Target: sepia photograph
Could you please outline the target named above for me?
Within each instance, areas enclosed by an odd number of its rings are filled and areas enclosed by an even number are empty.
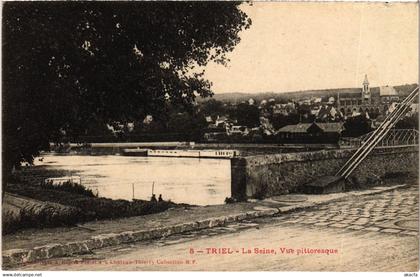
[[[223,272],[400,272],[395,276],[417,277],[419,267],[419,3],[412,2],[164,1],[2,1],[1,52],[2,216],[2,274],[11,277],[42,277],[42,272]]]

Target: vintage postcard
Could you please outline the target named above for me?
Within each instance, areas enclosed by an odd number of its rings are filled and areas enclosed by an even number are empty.
[[[2,276],[21,277],[6,272],[43,271],[270,271],[399,272],[399,276],[416,276],[419,269],[419,191],[418,187],[419,159],[419,74],[418,3],[343,2],[125,1],[4,1],[2,7]]]

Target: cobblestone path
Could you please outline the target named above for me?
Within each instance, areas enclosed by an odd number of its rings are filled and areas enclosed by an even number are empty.
[[[285,224],[299,224],[339,228],[345,228],[355,230],[361,230],[388,233],[417,236],[418,232],[418,189],[415,185],[405,189],[391,191],[379,194],[359,197],[355,197],[341,201],[334,202],[316,207],[306,211],[295,212],[275,218]]]

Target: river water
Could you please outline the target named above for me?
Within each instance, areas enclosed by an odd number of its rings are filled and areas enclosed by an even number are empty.
[[[164,200],[171,200],[177,203],[185,203],[199,205],[208,205],[223,204],[226,197],[231,196],[230,181],[230,159],[207,159],[152,157],[133,157],[113,155],[90,156],[86,155],[60,155],[48,154],[43,156],[43,160],[36,160],[35,165],[45,165],[49,169],[53,169],[77,171],[76,175],[81,177],[82,185],[91,189],[101,197],[130,200],[133,198],[149,200],[153,192],[158,197],[161,193]]]

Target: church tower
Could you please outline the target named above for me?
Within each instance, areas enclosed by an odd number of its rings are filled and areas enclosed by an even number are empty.
[[[365,78],[363,82],[362,97],[363,102],[370,102],[371,100],[371,95],[370,91],[369,82],[367,76],[367,74],[365,74]]]

